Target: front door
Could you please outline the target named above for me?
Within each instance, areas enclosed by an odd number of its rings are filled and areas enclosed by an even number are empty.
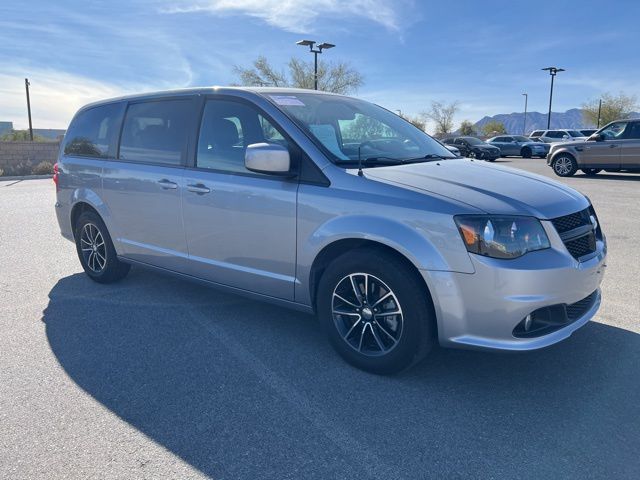
[[[117,228],[118,241],[125,257],[156,266],[177,271],[183,270],[186,263],[187,249],[182,220],[181,195],[188,133],[194,118],[194,100],[190,98],[132,103],[127,108],[121,136],[118,160],[106,161],[103,170],[103,195]]]
[[[189,255],[189,274],[229,286],[287,300],[293,300],[296,262],[296,206],[298,185],[297,180],[249,172],[244,165],[244,155],[247,146],[254,143],[277,143],[289,147],[281,131],[254,106],[246,101],[224,99],[207,99],[204,108],[195,161],[195,168],[186,170],[184,179],[183,212]]]
[[[620,169],[621,139],[627,126],[627,122],[615,122],[599,132],[603,140],[601,141],[585,141],[581,156],[581,166],[593,168],[614,169]]]

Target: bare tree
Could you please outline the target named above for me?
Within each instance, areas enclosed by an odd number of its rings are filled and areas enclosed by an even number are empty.
[[[423,131],[425,131],[426,125],[426,123],[424,119],[418,116],[411,116],[400,113],[399,112],[399,116],[405,120],[412,124],[419,129]]]
[[[610,122],[618,119],[627,118],[634,109],[638,107],[637,101],[637,97],[620,92],[617,96],[609,93],[603,94],[601,98],[602,102],[602,107],[600,117],[600,125],[603,126]],[[583,113],[585,124],[595,126],[598,124],[599,99],[595,99],[583,105]]]
[[[314,66],[312,62],[306,62],[293,57],[288,63],[288,74],[283,71],[278,71],[270,65],[265,57],[261,56],[253,62],[253,66],[248,68],[236,66],[234,70],[240,81],[240,85],[254,86],[295,87],[299,88],[314,89]],[[349,64],[342,62],[338,63],[318,61],[318,89],[324,91],[343,94],[352,93],[363,84],[363,78],[361,74],[352,68]]]
[[[422,112],[423,117],[434,122],[436,127],[435,135],[445,135],[453,132],[454,122],[453,118],[458,110],[458,102],[455,101],[448,104],[444,102],[436,101],[432,101],[430,110]]]

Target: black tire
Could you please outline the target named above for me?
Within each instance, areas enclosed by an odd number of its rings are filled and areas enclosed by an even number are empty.
[[[557,176],[564,177],[569,177],[574,175],[578,169],[577,163],[575,159],[572,155],[565,153],[560,153],[553,159],[552,163],[552,167]]]
[[[85,273],[93,280],[99,283],[111,283],[120,280],[126,276],[130,269],[130,265],[119,261],[108,231],[100,216],[90,210],[82,212],[76,222],[75,229],[75,239],[78,256]]]
[[[591,168],[583,168],[581,169],[584,174],[588,176],[594,176],[598,174],[603,169]]]
[[[532,152],[531,148],[527,147],[524,147],[521,151],[521,156],[528,159],[532,157]]]
[[[318,286],[317,299],[317,308],[319,319],[326,329],[330,342],[336,350],[347,362],[360,369],[377,374],[391,374],[404,370],[424,358],[433,346],[437,329],[431,301],[423,283],[416,273],[407,263],[376,249],[362,249],[345,253],[333,261],[324,272]],[[360,313],[334,314],[334,309]],[[357,298],[356,287],[360,290],[361,299]],[[369,287],[364,290],[365,282]],[[363,297],[363,290],[368,293]]]

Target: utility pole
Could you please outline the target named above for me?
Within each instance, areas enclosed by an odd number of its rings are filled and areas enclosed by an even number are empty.
[[[528,93],[522,93],[522,94],[525,98],[524,116],[523,127],[523,136],[526,135],[526,127],[527,115],[528,97]]]
[[[28,112],[29,130],[30,140],[33,141],[32,116],[31,118],[31,114],[30,99],[29,89],[30,83],[27,78],[25,78],[25,82],[26,94]]]
[[[554,83],[554,79],[557,73],[565,71],[565,69],[554,67],[547,67],[542,69],[544,71],[548,71],[551,77],[551,83],[549,103],[548,118],[547,125],[547,129],[550,129],[550,124],[552,104],[553,93]]]
[[[601,115],[602,99],[600,99],[599,102],[598,114],[597,121],[597,127],[599,130],[600,126],[601,120]]]

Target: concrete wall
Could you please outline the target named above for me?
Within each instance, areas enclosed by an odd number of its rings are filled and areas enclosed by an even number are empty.
[[[22,175],[26,175],[30,174],[33,167],[44,161],[50,162],[52,165],[56,162],[59,146],[59,142],[0,142],[0,168],[3,172],[3,176]]]

